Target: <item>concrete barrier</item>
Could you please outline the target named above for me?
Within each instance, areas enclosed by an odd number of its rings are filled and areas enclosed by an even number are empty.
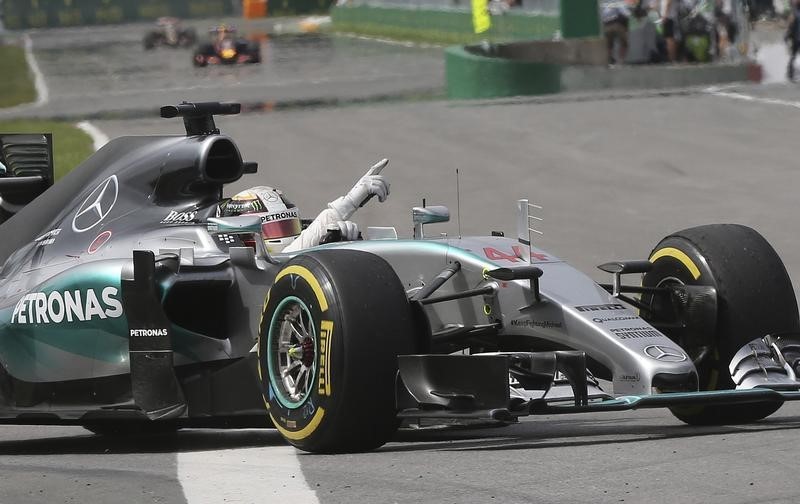
[[[556,41],[538,41],[503,44],[479,44],[465,47],[457,46],[447,48],[445,52],[447,94],[449,98],[458,99],[483,98],[549,94],[563,92],[581,92],[612,89],[617,90],[663,89],[748,81],[761,81],[760,67],[752,62],[724,64],[636,65],[610,67],[605,64],[607,56],[604,39],[596,38]]]
[[[447,93],[449,98],[456,99],[487,98],[509,96],[547,94],[561,92],[561,66],[554,63],[518,61],[495,57],[487,57],[480,54],[481,48],[472,47],[452,46],[445,50]]]

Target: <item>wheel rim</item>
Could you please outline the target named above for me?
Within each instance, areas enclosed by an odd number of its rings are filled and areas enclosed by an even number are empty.
[[[283,406],[292,409],[300,407],[311,394],[315,381],[317,353],[317,340],[312,315],[303,301],[295,297],[288,297],[280,302],[272,318],[268,335],[268,363],[270,382],[277,398]]]

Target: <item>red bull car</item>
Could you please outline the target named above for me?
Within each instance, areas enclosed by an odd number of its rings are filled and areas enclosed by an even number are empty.
[[[261,59],[260,46],[257,41],[251,41],[237,36],[234,28],[223,25],[210,29],[210,41],[199,45],[194,53],[193,64],[198,67],[203,67],[208,65],[229,64],[247,64],[260,63]]]

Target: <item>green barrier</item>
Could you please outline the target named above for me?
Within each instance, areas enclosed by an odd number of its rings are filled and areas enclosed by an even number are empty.
[[[181,18],[204,17],[219,17],[233,15],[233,3],[228,0],[54,0],[3,0],[4,22],[7,29],[19,29],[104,24],[152,20],[162,16],[173,16]],[[311,0],[287,0],[293,3]]]
[[[445,50],[447,89],[448,97],[452,99],[486,98],[525,95],[536,95],[556,93],[561,90],[561,66],[557,64],[520,61],[482,55],[478,46],[467,47],[453,46]]]
[[[358,5],[334,7],[331,12],[333,26],[335,30],[370,35],[427,40],[446,43],[475,42],[482,40],[503,41],[552,38],[559,29],[559,20],[557,16],[540,14],[522,11],[509,11],[491,18],[492,25],[489,30],[478,35],[473,32],[471,10],[463,8],[440,8],[429,6],[378,6]]]
[[[563,38],[575,38],[596,37],[601,35],[600,26],[599,3],[595,0],[560,0],[561,24],[561,32]]]
[[[270,0],[268,4],[268,11],[270,16],[283,16],[318,13],[328,13],[335,0]]]

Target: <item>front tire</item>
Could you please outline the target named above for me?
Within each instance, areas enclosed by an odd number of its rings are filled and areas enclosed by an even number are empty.
[[[735,353],[748,342],[771,333],[795,332],[800,329],[797,304],[791,281],[780,258],[768,242],[756,231],[746,226],[730,224],[717,224],[696,227],[677,232],[661,240],[651,253],[652,270],[643,277],[643,286],[652,287],[678,284],[713,286],[717,293],[717,314],[716,327],[712,335],[664,329],[665,334],[678,343],[696,361],[700,390],[721,390],[734,388],[728,366]],[[780,403],[756,403],[745,405],[724,405],[677,407],[670,409],[675,416],[686,423],[700,425],[743,423],[765,418],[781,407]],[[665,318],[658,311],[669,309],[665,306],[659,307],[654,297],[643,296],[642,301],[653,308],[653,312],[642,316],[654,322]]]
[[[379,447],[391,437],[398,427],[394,393],[398,365],[396,355],[414,353],[413,318],[404,288],[391,266],[382,258],[365,252],[349,250],[322,250],[299,255],[288,262],[278,274],[267,296],[259,334],[259,370],[264,398],[274,425],[289,443],[304,451],[328,453],[365,451]]]

